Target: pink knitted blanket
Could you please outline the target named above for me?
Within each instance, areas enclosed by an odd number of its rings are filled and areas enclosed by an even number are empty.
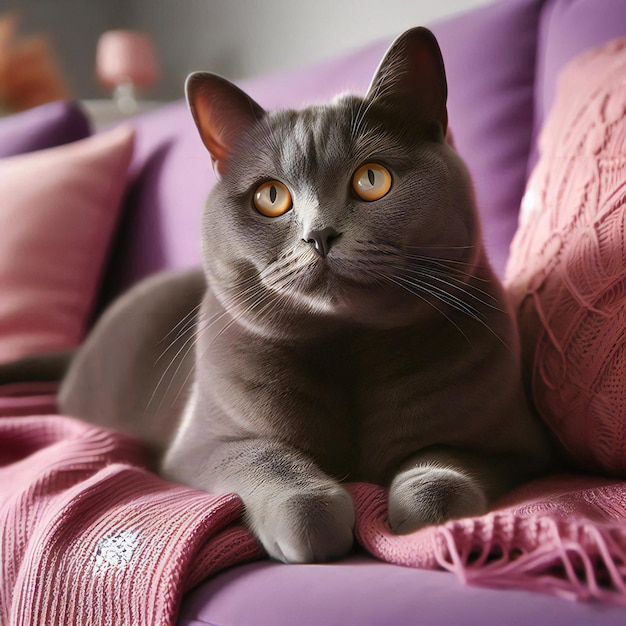
[[[0,566],[0,623],[9,625],[125,624],[159,626],[173,625],[183,593],[211,574],[235,564],[263,556],[257,542],[240,523],[240,502],[236,495],[216,496],[167,482],[143,469],[137,445],[123,436],[54,413],[54,396],[24,397],[27,386],[0,389]],[[596,598],[626,605],[626,483],[591,477],[560,476],[527,485],[509,496],[495,511],[480,518],[455,521],[406,536],[392,536],[386,521],[386,497],[383,489],[362,483],[350,486],[357,510],[356,540],[377,558],[411,567],[449,569],[469,584],[534,589],[573,599]]]

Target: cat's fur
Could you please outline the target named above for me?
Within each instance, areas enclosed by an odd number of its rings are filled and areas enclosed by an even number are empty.
[[[447,127],[445,74],[437,42],[427,29],[412,29],[396,41],[384,59],[365,98],[345,96],[326,106],[268,113],[230,83],[212,74],[193,74],[186,85],[192,113],[221,178],[209,196],[202,223],[203,272],[157,276],[129,292],[105,314],[72,363],[60,393],[60,410],[141,436],[162,459],[161,470],[166,477],[215,493],[236,492],[244,499],[246,519],[271,556],[291,563],[339,558],[352,546],[354,510],[342,481],[369,481],[389,486],[389,517],[392,528],[400,534],[450,518],[483,513],[494,496],[545,468],[549,454],[543,432],[527,406],[521,386],[517,332],[502,287],[491,270],[482,245],[469,176],[463,161],[445,140]],[[390,192],[377,201],[363,202],[352,189],[352,175],[361,164],[371,161],[384,164],[394,176]],[[292,192],[293,208],[280,217],[264,217],[253,208],[253,193],[267,180],[280,180]]]

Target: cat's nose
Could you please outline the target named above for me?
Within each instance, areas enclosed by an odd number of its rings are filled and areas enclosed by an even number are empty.
[[[314,245],[316,251],[322,258],[326,257],[333,243],[338,239],[341,234],[332,227],[327,227],[320,230],[317,229],[309,231],[303,240],[307,243]]]

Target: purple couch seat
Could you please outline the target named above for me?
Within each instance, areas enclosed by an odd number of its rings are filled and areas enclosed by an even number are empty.
[[[450,572],[411,569],[376,561],[364,555],[355,555],[336,564],[308,565],[287,565],[266,561],[235,567],[201,584],[184,598],[179,617],[179,626],[344,626],[348,625],[371,626],[570,626],[577,624],[588,626],[623,626],[626,622],[626,608],[592,603],[582,604],[546,595],[523,591],[497,590],[465,586]]]

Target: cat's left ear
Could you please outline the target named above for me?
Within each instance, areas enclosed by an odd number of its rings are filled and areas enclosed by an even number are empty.
[[[443,60],[437,40],[431,31],[423,27],[416,27],[405,32],[394,41],[377,69],[366,96],[366,102],[374,102],[405,116],[413,123],[423,126],[426,132],[443,141],[447,131],[447,84]]]
[[[188,77],[185,86],[186,97],[193,117],[203,141],[210,153],[218,174],[223,173],[223,169],[233,148],[244,132],[254,124],[265,116],[265,110],[244,92],[226,79],[216,74],[205,72],[195,72]]]

